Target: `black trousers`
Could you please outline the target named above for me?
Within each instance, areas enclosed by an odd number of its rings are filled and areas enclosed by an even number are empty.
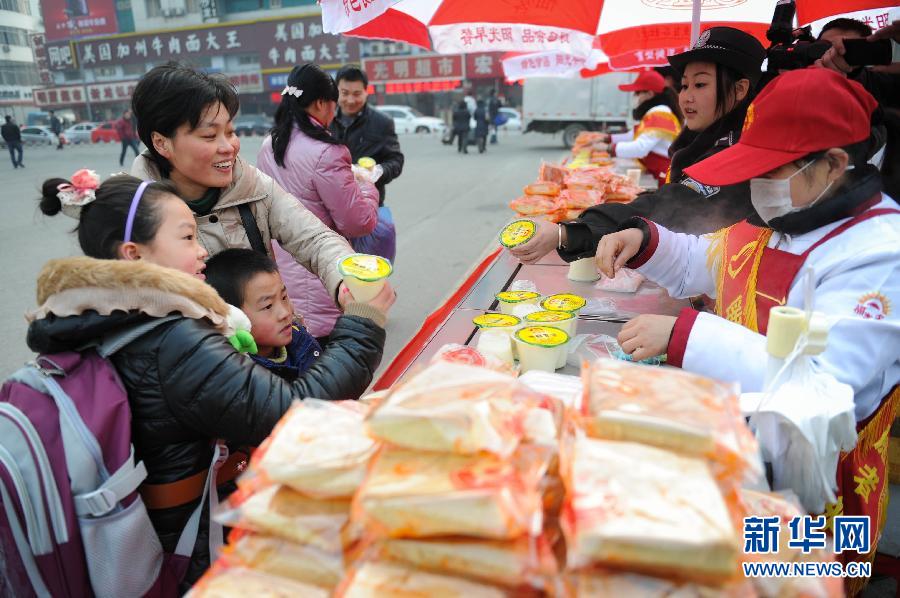
[[[14,168],[16,168],[22,164],[23,151],[23,147],[21,141],[14,141],[10,142],[7,142],[7,144],[10,155]]]
[[[458,152],[463,153],[467,153],[468,132],[459,132],[455,134],[458,136]]]
[[[119,162],[120,162],[120,166],[123,165],[126,154],[129,147],[133,150],[136,157],[139,155],[139,150],[137,140],[133,139],[121,140],[122,147]]]

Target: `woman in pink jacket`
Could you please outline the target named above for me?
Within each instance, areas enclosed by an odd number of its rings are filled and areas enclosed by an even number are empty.
[[[282,101],[276,113],[272,134],[265,139],[257,157],[257,168],[267,174],[298,199],[325,224],[348,239],[367,235],[372,232],[377,222],[379,195],[375,186],[368,182],[356,180],[352,171],[349,150],[328,133],[328,127],[335,115],[338,90],[331,77],[313,63],[293,68],[282,94]],[[306,326],[315,337],[322,337],[329,334],[340,314],[335,297],[330,297],[320,280],[301,266],[275,243],[274,249],[280,272],[297,313],[303,317]]]

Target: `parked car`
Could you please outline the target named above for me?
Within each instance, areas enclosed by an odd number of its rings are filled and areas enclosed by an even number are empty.
[[[70,127],[63,132],[64,136],[68,143],[76,144],[85,143],[92,143],[92,131],[98,127],[100,123],[88,122],[81,122]]]
[[[506,122],[498,127],[502,130],[509,131],[520,131],[523,129],[523,125],[520,113],[513,108],[501,107],[499,110],[501,114],[508,116]]]
[[[21,137],[24,145],[50,145],[55,146],[59,144],[59,138],[51,131],[49,127],[43,126],[29,126],[21,128]]]
[[[427,133],[436,132],[443,133],[446,128],[446,124],[439,118],[426,116],[417,110],[409,106],[399,105],[383,105],[374,107],[394,119],[395,129],[398,134],[403,133]]]
[[[94,143],[104,142],[104,143],[121,141],[115,127],[113,121],[107,121],[94,128],[91,132],[91,141]]]
[[[235,128],[235,133],[239,136],[245,136],[258,135],[263,136],[268,135],[274,123],[272,119],[266,115],[256,114],[238,115],[234,120],[233,124]]]

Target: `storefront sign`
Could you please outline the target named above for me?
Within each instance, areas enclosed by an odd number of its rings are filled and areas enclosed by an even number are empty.
[[[239,93],[261,93],[263,90],[263,79],[261,73],[257,72],[248,72],[250,73],[231,74],[227,75],[229,79]]]
[[[73,86],[58,87],[47,89],[35,89],[33,92],[33,98],[34,102],[37,106],[44,107],[65,106],[75,104],[84,104],[86,96],[84,85]]]
[[[467,79],[494,78],[499,78],[503,76],[502,65],[501,66],[502,53],[472,53],[465,55],[465,71]]]
[[[116,33],[118,31],[116,15],[115,0],[41,0],[41,5],[44,21],[45,33],[47,40],[58,40],[76,37]]]
[[[289,69],[298,64],[313,62],[325,67],[359,61],[359,43],[356,39],[323,34],[320,17],[310,17],[240,23],[228,23],[188,30],[127,35],[73,42],[74,54],[64,45],[47,47],[51,70],[64,70],[77,67],[84,69],[114,65],[189,59],[193,56],[218,56],[232,54],[258,54],[262,70]]]
[[[134,90],[137,84],[137,80],[130,81],[110,82],[105,83],[91,84],[86,86],[88,101],[92,104],[96,103],[119,102],[130,102]]]

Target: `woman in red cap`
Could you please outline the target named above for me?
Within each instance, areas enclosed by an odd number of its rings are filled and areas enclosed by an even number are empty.
[[[634,215],[649,218],[677,231],[701,234],[710,232],[739,221],[753,212],[749,202],[749,189],[746,183],[721,187],[701,184],[683,173],[685,168],[736,143],[740,136],[745,114],[761,74],[760,69],[766,53],[761,43],[752,35],[731,27],[713,27],[703,32],[692,50],[668,58],[670,63],[681,72],[681,89],[678,99],[685,126],[670,147],[669,184],[663,184],[654,192],[643,194],[629,204],[612,203],[591,207],[576,220],[559,224],[539,223],[537,234],[529,241],[509,251],[524,263],[534,263],[555,248],[566,262],[593,256],[602,236],[616,231],[621,223]],[[623,156],[621,143],[614,151]]]
[[[637,124],[632,132],[616,134],[607,137],[607,142],[594,143],[594,150],[610,152],[610,156],[635,159],[661,184],[665,183],[670,164],[669,149],[681,131],[681,115],[675,93],[667,87],[663,76],[655,71],[643,71],[632,83],[619,85],[619,90],[634,93],[633,99],[635,107],[632,115]]]
[[[686,170],[687,174],[708,185],[727,185],[748,180],[756,216],[711,235],[701,237],[674,233],[648,220],[633,219],[623,225],[624,230],[604,237],[597,249],[598,268],[610,277],[622,266],[634,267],[678,297],[706,294],[716,299],[716,315],[685,309],[677,318],[642,314],[624,326],[617,340],[636,361],[667,352],[669,364],[724,380],[740,382],[743,392],[762,391],[767,363],[765,336],[771,307],[781,304],[803,308],[806,297],[800,272],[807,267],[814,269],[814,307],[833,322],[826,351],[812,358],[814,367],[853,387],[859,438],[856,449],[842,458],[838,472],[839,495],[844,515],[871,515],[873,553],[887,489],[885,458],[875,445],[886,436],[900,400],[900,349],[900,213],[894,200],[883,194],[878,169],[866,162],[874,144],[870,119],[878,103],[861,85],[826,69],[812,68],[785,73],[772,81],[749,107],[740,142]],[[862,490],[853,477],[871,471],[875,487]]]

